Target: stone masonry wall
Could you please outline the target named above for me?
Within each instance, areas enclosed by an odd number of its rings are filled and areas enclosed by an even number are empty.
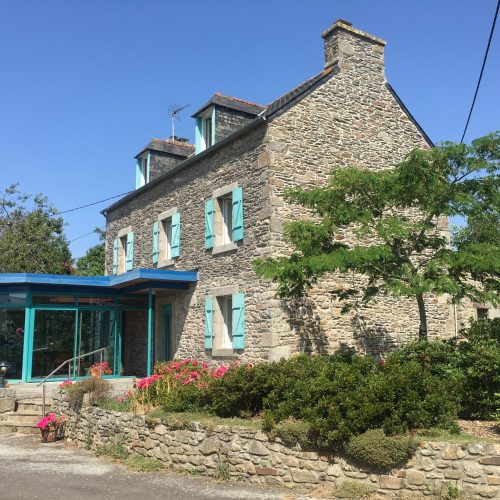
[[[270,122],[268,130],[270,157],[271,222],[271,253],[287,255],[290,251],[282,238],[283,225],[288,221],[308,216],[304,209],[283,202],[284,189],[295,186],[322,186],[326,184],[329,174],[333,169],[354,166],[364,169],[382,170],[394,166],[414,147],[430,147],[422,134],[403,109],[387,86],[384,73],[384,54],[382,41],[372,40],[344,30],[338,30],[332,38],[327,37],[327,65],[337,61],[332,68],[334,75]],[[304,301],[291,305],[275,304],[272,313],[272,331],[266,339],[266,344],[271,350],[270,358],[276,358],[300,350],[315,352],[331,352],[342,346],[352,346],[364,352],[382,352],[394,347],[418,332],[418,310],[414,300],[400,300],[384,297],[356,313],[341,315],[341,304],[332,302],[329,293],[332,289],[355,285],[363,281],[361,277],[332,275],[320,280]],[[445,337],[454,334],[453,309],[448,298],[428,296],[426,300],[429,323],[429,335]],[[442,220],[439,226],[441,231],[448,233],[448,221]],[[339,237],[349,241],[349,231]]]
[[[154,151],[152,151],[150,158],[150,181],[157,177],[173,169],[180,163],[186,159],[186,157]]]
[[[252,121],[255,117],[247,113],[241,111],[218,106],[216,106],[215,131],[215,140],[218,142],[232,134]]]
[[[123,375],[130,376],[135,376],[142,377],[146,375],[147,369],[147,311],[141,310],[127,310],[123,312],[123,340],[122,349]]]
[[[172,469],[214,477],[221,466],[227,469],[231,478],[253,483],[308,486],[337,485],[347,480],[365,483],[374,491],[390,497],[416,498],[423,495],[437,497],[442,489],[447,489],[448,485],[456,486],[470,498],[500,498],[500,445],[471,444],[464,446],[442,442],[422,442],[415,456],[405,465],[387,472],[376,471],[356,464],[342,455],[331,455],[287,447],[279,439],[271,440],[262,431],[218,425],[210,428],[199,423],[186,424],[184,428],[158,420],[146,421],[144,416],[128,413],[108,412],[95,407],[83,407],[81,414],[72,413],[64,401],[58,400],[55,409],[69,416],[66,432],[67,438],[78,445],[95,447],[102,444],[119,443],[131,452],[159,460]]]

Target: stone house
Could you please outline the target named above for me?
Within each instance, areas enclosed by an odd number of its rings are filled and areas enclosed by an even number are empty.
[[[276,299],[274,284],[258,278],[252,268],[253,259],[290,252],[282,236],[285,222],[308,215],[284,201],[283,192],[288,186],[323,186],[332,169],[353,166],[369,169],[385,169],[397,164],[413,147],[432,147],[432,143],[385,79],[384,70],[384,41],[339,20],[323,33],[325,65],[318,74],[265,106],[217,93],[195,113],[195,145],[175,137],[168,140],[154,139],[136,156],[135,177],[136,189],[103,211],[107,225],[106,276],[91,277],[32,274],[0,274],[0,359],[10,362],[9,381],[39,382],[49,374],[51,379],[84,377],[92,363],[105,360],[113,377],[150,375],[154,362],[188,355],[207,360],[275,360],[297,352],[328,353],[350,345],[362,352],[379,353],[397,345],[418,331],[418,313],[414,302],[384,297],[355,314],[341,316],[339,304],[331,301],[329,291],[361,277],[328,276],[317,283],[304,300],[292,303]],[[426,297],[430,336],[456,336],[462,318],[493,316],[498,313],[484,304],[465,303],[456,309],[446,297]],[[442,221],[441,230],[448,233],[448,221]]]
[[[266,106],[216,94],[193,115],[196,121],[196,139],[194,147],[176,139],[151,141],[137,157],[136,190],[103,211],[107,222],[107,274],[118,274],[134,268],[148,268],[197,271],[198,281],[187,290],[155,290],[154,360],[188,356],[221,360],[236,357],[246,360],[274,360],[298,351],[331,352],[344,345],[354,346],[362,351],[379,352],[391,347],[418,330],[418,313],[412,301],[383,298],[359,314],[342,316],[339,307],[330,300],[328,290],[342,283],[334,276],[320,282],[303,302],[291,305],[276,299],[273,285],[257,277],[252,268],[253,259],[287,251],[282,235],[283,223],[301,215],[283,201],[283,190],[291,185],[323,185],[331,169],[355,165],[361,168],[382,169],[397,164],[413,147],[431,147],[432,143],[386,80],[384,68],[384,40],[354,28],[349,22],[338,20],[323,33],[325,64],[319,73]],[[428,299],[430,336],[451,335],[455,332],[456,315],[446,296]],[[143,355],[146,316],[132,312],[123,332],[136,343],[138,359]]]

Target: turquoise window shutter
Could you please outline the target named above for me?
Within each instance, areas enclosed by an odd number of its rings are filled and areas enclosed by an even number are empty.
[[[157,220],[153,225],[153,256],[152,254],[153,260],[153,264],[157,264],[158,263],[159,255],[159,223]]]
[[[232,191],[232,225],[233,241],[238,241],[243,240],[244,233],[243,214],[243,191],[241,187],[239,187]]]
[[[134,233],[130,231],[127,236],[126,258],[126,271],[132,270],[133,268],[134,250]]]
[[[215,211],[214,204],[214,200],[215,199],[211,198],[205,202],[205,248],[209,249],[213,248],[214,244],[214,215]]]
[[[115,276],[118,272],[118,239],[115,239],[113,245],[113,273]]]
[[[213,345],[213,317],[214,313],[213,304],[213,296],[206,296],[205,301],[205,335],[204,339],[205,349],[212,349]]]
[[[195,139],[195,153],[197,154],[203,151],[202,130],[202,119],[200,118],[196,118]]]
[[[172,231],[171,254],[171,258],[179,257],[180,253],[180,231],[181,227],[180,220],[180,213],[177,212],[172,215]]]
[[[244,349],[245,345],[245,322],[244,297],[244,293],[236,293],[232,295],[232,337],[233,349]]]
[[[142,168],[142,162],[140,158],[138,158],[136,162],[136,189],[140,188],[143,184]]]

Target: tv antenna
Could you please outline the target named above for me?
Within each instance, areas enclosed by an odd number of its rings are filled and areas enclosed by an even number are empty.
[[[175,120],[180,121],[180,117],[179,116],[180,112],[189,107],[189,104],[182,106],[172,103],[169,106],[168,113],[171,119],[172,133],[172,137],[175,141]]]

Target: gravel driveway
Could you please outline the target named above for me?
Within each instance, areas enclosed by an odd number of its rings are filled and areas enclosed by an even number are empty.
[[[90,452],[71,447],[62,442],[51,444],[42,444],[36,435],[0,434],[0,500],[30,500],[34,499],[55,500],[70,500],[108,499],[135,500],[142,499],[153,500],[243,499],[270,500],[295,498],[295,496],[275,490],[261,488],[257,486],[229,483],[223,484],[214,482],[207,478],[193,477],[168,472],[156,473],[138,473],[130,471],[124,467],[108,460],[97,458]]]

